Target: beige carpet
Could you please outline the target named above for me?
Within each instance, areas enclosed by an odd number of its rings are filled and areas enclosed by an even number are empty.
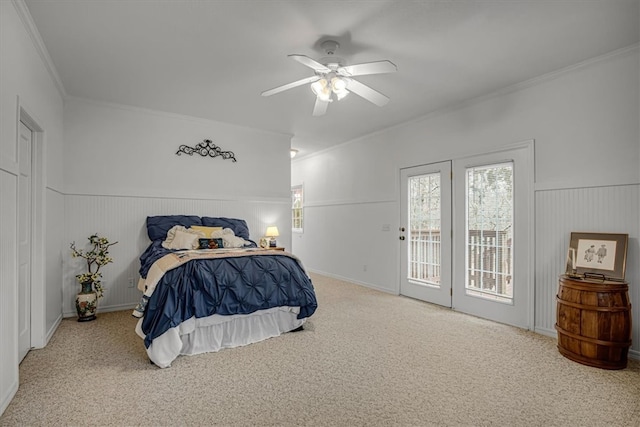
[[[46,349],[31,351],[20,367],[20,390],[0,419],[0,426],[70,425],[185,426],[216,425],[239,426],[376,426],[380,425],[425,426],[640,426],[640,364],[633,360],[625,371],[608,371],[580,365],[558,354],[555,339],[460,314],[408,298],[394,296],[313,274],[320,307],[303,332],[291,333],[249,346],[202,355],[178,358],[170,368],[162,370],[148,363],[142,341],[133,332],[135,321],[128,312],[101,313],[95,322],[79,323],[72,319],[64,320]]]

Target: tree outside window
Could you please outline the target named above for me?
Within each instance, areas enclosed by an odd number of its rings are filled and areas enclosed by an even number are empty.
[[[509,302],[513,296],[513,260],[512,256],[514,215],[514,172],[512,163],[504,163],[471,168],[467,169],[467,274],[467,291],[480,292],[483,297],[492,295],[500,301]]]

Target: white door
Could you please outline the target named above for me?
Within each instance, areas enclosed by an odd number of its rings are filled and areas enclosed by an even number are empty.
[[[31,347],[31,223],[32,199],[32,132],[24,123],[20,122],[19,145],[19,169],[18,192],[18,228],[17,232],[18,242],[18,300],[19,362],[23,359]]]
[[[527,328],[532,327],[532,283],[531,274],[533,262],[532,239],[532,223],[533,165],[532,144],[526,144],[516,148],[454,161],[453,170],[454,181],[453,188],[454,224],[453,309],[506,324]]]
[[[401,169],[401,220],[400,224],[401,254],[401,263],[400,294],[451,308],[451,255],[451,162],[440,163]]]

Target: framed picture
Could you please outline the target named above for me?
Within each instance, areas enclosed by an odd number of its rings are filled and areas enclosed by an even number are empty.
[[[585,277],[599,277],[606,280],[624,281],[626,266],[626,260],[628,241],[628,234],[592,233],[572,232],[570,242],[566,270],[569,275]]]
[[[265,237],[261,237],[263,238],[260,238],[259,245],[261,248],[265,248],[269,247],[269,239]]]

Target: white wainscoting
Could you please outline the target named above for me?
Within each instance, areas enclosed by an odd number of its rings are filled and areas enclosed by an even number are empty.
[[[65,195],[65,235],[80,247],[88,243],[87,237],[96,232],[118,243],[111,248],[110,254],[115,261],[103,268],[104,297],[99,301],[99,311],[109,311],[131,308],[138,302],[141,294],[136,287],[138,279],[139,257],[150,243],[146,231],[146,217],[157,215],[190,215],[240,218],[246,220],[250,230],[252,240],[258,241],[268,225],[277,224],[281,234],[278,240],[279,244],[291,248],[290,219],[290,202],[289,198],[274,200],[219,200],[105,196]],[[79,288],[75,280],[75,274],[83,271],[82,259],[72,259],[66,248],[63,252],[63,316],[75,316],[75,295]],[[135,285],[130,288],[130,281]]]
[[[44,297],[45,303],[45,313],[43,334],[39,342],[35,342],[32,329],[32,344],[38,348],[45,346],[51,339],[62,319],[62,287],[63,265],[63,253],[67,253],[67,240],[64,234],[65,195],[59,191],[48,187],[45,192],[46,202],[45,232],[46,240],[44,249],[46,253],[45,260],[45,293]]]
[[[0,414],[2,414],[17,391],[19,382],[18,373],[18,341],[17,324],[18,318],[17,311],[17,237],[15,224],[17,220],[17,189],[18,179],[17,175],[0,169],[0,194],[2,194],[2,200],[0,204],[0,361]]]
[[[537,331],[549,335],[555,336],[556,296],[558,285],[558,276],[565,271],[565,265],[571,232],[629,233],[629,247],[627,257],[626,279],[629,283],[629,293],[632,305],[633,331],[632,355],[637,358],[640,353],[640,323],[635,319],[640,319],[640,252],[639,248],[640,226],[638,210],[640,206],[640,185],[621,185],[604,187],[537,191],[535,196],[536,210],[536,247],[535,280],[536,284],[535,309],[535,327]]]

